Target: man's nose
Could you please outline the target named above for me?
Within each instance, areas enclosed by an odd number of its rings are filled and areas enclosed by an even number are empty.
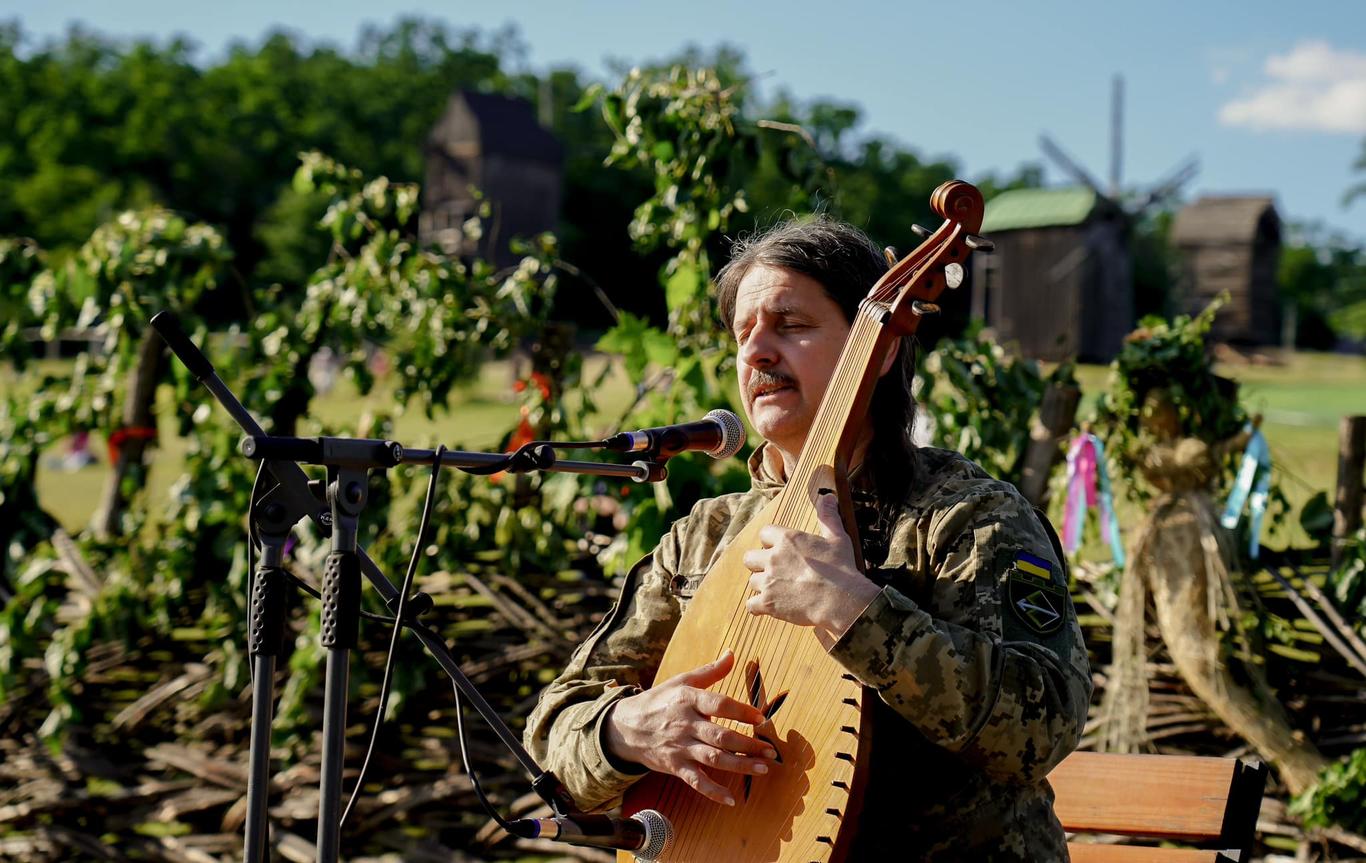
[[[766,368],[775,364],[778,359],[778,354],[775,340],[772,333],[766,327],[755,327],[739,350],[739,358],[741,362],[753,368]]]

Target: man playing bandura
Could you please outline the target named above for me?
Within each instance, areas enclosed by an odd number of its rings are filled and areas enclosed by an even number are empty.
[[[903,339],[887,356],[849,477],[866,571],[861,571],[832,493],[818,498],[819,534],[766,526],[743,562],[752,572],[748,611],[812,628],[838,662],[876,693],[868,783],[850,861],[893,852],[898,860],[1066,861],[1066,843],[1045,777],[1078,744],[1091,691],[1087,660],[1055,537],[1018,491],[955,453],[911,443],[913,348]],[[750,457],[751,490],[701,501],[629,572],[618,604],[542,695],[528,722],[525,742],[543,766],[557,774],[583,809],[615,806],[628,786],[651,770],[672,774],[712,801],[734,806],[725,775],[767,773],[776,755],[768,744],[712,721],[764,722],[758,708],[707,689],[729,673],[734,659],[728,652],[709,665],[657,682],[654,674],[681,614],[719,552],[778,492],[794,468],[860,302],[887,268],[877,248],[856,228],[819,218],[790,222],[740,244],[717,280],[720,316],[738,342],[738,384],[747,415],[764,441]]]

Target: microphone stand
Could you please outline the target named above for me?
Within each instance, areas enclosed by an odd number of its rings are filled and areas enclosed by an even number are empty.
[[[283,566],[284,544],[294,524],[307,515],[332,542],[323,577],[322,645],[327,649],[317,854],[319,863],[338,861],[340,806],[349,658],[358,638],[362,574],[397,615],[399,591],[357,542],[358,520],[368,498],[368,471],[409,463],[432,464],[436,456],[433,450],[407,449],[392,441],[327,437],[307,438],[269,436],[215,372],[211,363],[184,332],[173,312],[161,311],[150,322],[189,371],[203,384],[247,435],[241,447],[245,456],[260,460],[277,484],[252,505],[251,515],[263,549],[250,603],[250,649],[254,673],[244,863],[265,861],[267,819],[270,727],[273,721],[273,676],[283,634],[289,576]],[[528,774],[534,791],[559,815],[576,810],[572,799],[555,774],[541,769],[500,716],[463,673],[441,636],[416,619],[433,605],[430,597],[419,592],[409,603],[408,618],[395,624],[408,626]],[[667,477],[666,458],[652,452],[631,465],[565,461],[557,462],[549,444],[527,444],[513,455],[451,451],[442,454],[442,464],[478,472],[548,470],[628,478],[642,482],[657,482]],[[327,466],[326,506],[322,504],[299,461]]]
[[[244,861],[264,860],[267,827],[267,807],[269,788],[269,759],[276,659],[281,649],[291,587],[289,574],[284,567],[284,550],[293,525],[313,508],[313,496],[292,494],[281,484],[251,503],[251,516],[261,547],[261,557],[254,576],[249,601],[249,653],[252,665],[253,685],[245,832]]]

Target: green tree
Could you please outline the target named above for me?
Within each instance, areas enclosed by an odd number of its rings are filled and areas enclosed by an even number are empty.
[[[1037,362],[1009,355],[1000,345],[982,336],[980,324],[972,326],[961,339],[942,339],[925,356],[917,379],[916,401],[928,409],[934,428],[934,444],[960,453],[985,468],[994,477],[1018,484],[1021,480],[1025,455],[1029,445],[1031,424],[1049,383],[1076,385],[1071,364],[1063,362],[1048,377],[1042,373]]]
[[[1282,251],[1277,277],[1281,297],[1294,314],[1295,324],[1294,340],[1296,346],[1314,349],[1330,349],[1338,336],[1366,340],[1366,254],[1360,246],[1317,226],[1296,225],[1290,232],[1292,239]]]
[[[1148,316],[1164,316],[1173,313],[1174,284],[1178,270],[1177,255],[1169,240],[1174,214],[1170,209],[1143,213],[1131,226],[1130,244],[1133,260],[1135,315],[1140,320]]]
[[[245,631],[247,566],[242,549],[241,520],[249,505],[252,466],[236,451],[241,432],[179,363],[169,365],[180,432],[189,438],[184,469],[165,511],[133,493],[128,479],[143,468],[142,458],[129,458],[116,487],[130,506],[121,536],[108,524],[70,544],[56,539],[32,496],[33,473],[41,448],[77,427],[118,428],[126,424],[126,406],[135,402],[148,412],[165,360],[162,342],[145,325],[152,313],[168,307],[186,311],[219,273],[228,253],[218,233],[159,209],[124,214],[99,230],[74,258],[34,276],[25,292],[48,332],[80,323],[106,338],[104,353],[84,355],[69,373],[22,378],[0,406],[0,505],[7,514],[6,604],[0,622],[11,657],[46,657],[48,697],[54,709],[42,731],[50,737],[82,714],[82,673],[93,643],[168,635],[176,627],[198,628],[207,633]],[[475,373],[489,352],[505,351],[540,326],[554,292],[554,239],[540,237],[515,271],[499,273],[482,260],[464,261],[426,252],[415,245],[417,188],[365,175],[316,153],[305,155],[294,181],[301,194],[322,194],[328,205],[319,228],[329,239],[328,259],[310,277],[304,294],[262,289],[252,301],[256,312],[243,339],[211,353],[219,373],[272,431],[323,430],[307,417],[313,393],[306,371],[313,356],[327,347],[364,393],[373,384],[368,359],[376,347],[389,352],[394,372],[394,410],[442,411],[452,386]],[[544,553],[557,536],[536,526],[491,530],[504,509],[502,492],[477,494],[444,502],[443,562],[453,567],[472,546],[486,547],[496,533],[510,556]],[[391,571],[407,559],[406,532],[390,532],[386,509],[402,524],[421,483],[409,472],[376,486],[365,539],[373,555]],[[231,639],[204,649],[223,694],[241,687],[244,659]],[[52,614],[72,593],[61,588],[77,557],[92,574],[82,614]],[[288,693],[285,721],[298,721],[316,678],[307,665]],[[16,672],[0,678],[0,694],[33,684]],[[196,340],[205,345],[205,329],[185,315]],[[5,243],[0,250],[27,249],[23,244]],[[307,548],[324,545],[320,537],[310,537]]]
[[[38,324],[38,320],[29,300],[29,289],[33,279],[44,267],[45,257],[40,245],[29,239],[0,238],[0,322],[0,361],[8,360],[18,368],[22,367],[30,352],[28,344],[24,338],[24,328]]]
[[[120,209],[156,203],[223,227],[242,271],[250,277],[262,255],[252,230],[259,217],[287,188],[300,151],[317,148],[372,171],[410,182],[422,174],[422,142],[453,88],[534,91],[533,87],[502,74],[500,55],[516,49],[510,35],[487,40],[473,32],[455,32],[441,24],[405,18],[387,30],[367,29],[353,55],[327,46],[310,47],[283,33],[270,34],[259,46],[235,45],[223,62],[200,67],[188,43],[117,42],[74,29],[63,40],[23,51],[24,37],[16,23],[0,28],[0,111],[16,120],[0,130],[0,234],[26,233],[52,249],[71,249]],[[301,270],[296,259],[277,266],[296,274]]]
[[[403,19],[386,28],[368,27],[351,49],[312,43],[282,32],[232,46],[225,57],[206,63],[187,42],[116,41],[80,30],[36,46],[13,23],[0,29],[0,111],[16,119],[0,131],[0,235],[30,235],[59,257],[72,253],[97,226],[124,209],[160,204],[192,220],[217,225],[234,251],[235,276],[205,297],[204,310],[216,323],[246,318],[240,283],[278,283],[287,291],[300,291],[327,245],[311,227],[324,205],[318,197],[303,198],[289,185],[298,153],[315,148],[366,172],[408,183],[421,179],[425,136],[457,87],[506,94],[531,100],[565,146],[560,251],[569,263],[561,301],[591,329],[611,326],[611,311],[595,300],[601,292],[617,307],[659,322],[670,313],[662,296],[641,290],[672,257],[662,246],[645,251],[626,233],[637,203],[651,197],[654,180],[646,171],[619,171],[605,165],[614,144],[613,132],[599,118],[572,110],[593,83],[571,68],[536,75],[508,71],[525,50],[514,30],[481,34],[422,19]],[[863,131],[860,109],[834,100],[800,101],[788,94],[760,99],[741,50],[725,45],[709,50],[690,48],[641,71],[653,75],[673,67],[708,68],[727,94],[735,122],[744,129],[717,175],[744,192],[750,211],[734,215],[730,235],[769,225],[789,211],[825,210],[904,250],[916,242],[910,224],[931,219],[927,201],[932,188],[960,171],[952,159],[926,160],[904,145]],[[704,250],[713,261],[725,260],[725,234],[712,231]],[[987,188],[1038,181],[1026,169],[1014,178],[984,178]],[[966,317],[949,308],[952,332]]]

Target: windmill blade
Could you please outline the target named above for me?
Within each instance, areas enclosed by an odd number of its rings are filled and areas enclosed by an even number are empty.
[[[1142,214],[1152,207],[1161,204],[1179,192],[1181,188],[1189,182],[1199,173],[1200,163],[1198,155],[1192,155],[1153,187],[1138,205],[1137,212]]]
[[[1064,172],[1072,177],[1076,182],[1089,188],[1097,195],[1108,200],[1108,196],[1104,193],[1096,180],[1073,159],[1046,135],[1041,135],[1039,141],[1040,146],[1046,156],[1055,162]]]

